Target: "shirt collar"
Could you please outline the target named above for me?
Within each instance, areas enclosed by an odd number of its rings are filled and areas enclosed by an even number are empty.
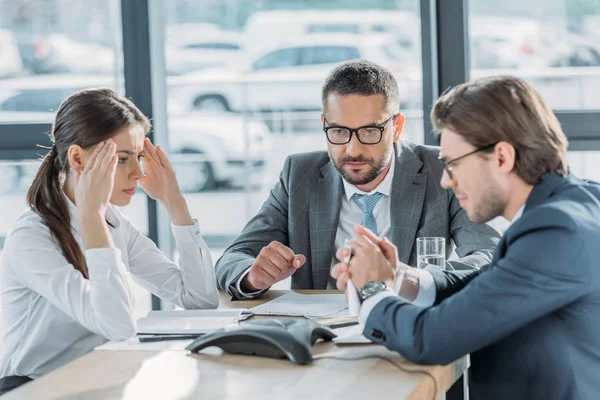
[[[77,217],[78,217],[76,205],[65,195],[63,194],[68,206],[71,226],[75,231],[79,232]],[[114,206],[109,204],[106,213],[105,218],[110,227],[115,228],[120,227],[120,221],[114,208]]]
[[[396,157],[394,153],[392,153],[392,157],[390,168],[382,181],[374,190],[369,193],[364,192],[357,188],[356,186],[349,183],[344,179],[342,177],[342,180],[347,200],[350,201],[354,194],[369,194],[377,192],[389,197],[391,192],[391,188],[392,184],[395,166]]]
[[[525,205],[525,203],[517,212],[511,221],[511,225],[515,223],[522,215],[524,211]]]

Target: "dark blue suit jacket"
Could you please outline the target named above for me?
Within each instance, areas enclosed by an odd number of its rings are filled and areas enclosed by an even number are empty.
[[[372,340],[400,353],[408,359],[420,364],[446,364],[466,354],[471,353],[470,389],[477,400],[496,399],[600,399],[600,184],[581,180],[572,176],[564,177],[549,175],[536,185],[528,199],[522,216],[506,231],[495,252],[492,263],[472,272],[433,272],[437,292],[435,306],[427,308],[416,307],[396,297],[385,298],[371,311],[364,333]]]

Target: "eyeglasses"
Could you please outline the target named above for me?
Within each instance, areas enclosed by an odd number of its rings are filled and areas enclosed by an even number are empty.
[[[454,179],[452,172],[453,164],[462,159],[479,152],[489,150],[494,148],[498,142],[478,148],[473,151],[459,157],[453,159],[449,161],[443,161],[441,154],[438,158],[443,162],[443,167],[448,174],[450,179]]]
[[[351,140],[353,132],[362,144],[369,145],[377,144],[381,141],[383,132],[388,124],[394,117],[396,115],[392,115],[382,126],[365,126],[354,129],[341,126],[334,126],[330,127],[326,126],[327,120],[324,118],[323,130],[326,134],[328,141],[335,145],[340,145],[349,143]]]

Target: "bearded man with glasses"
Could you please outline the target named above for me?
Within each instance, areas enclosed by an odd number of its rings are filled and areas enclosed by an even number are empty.
[[[215,266],[219,288],[240,299],[256,297],[268,290],[273,284],[292,276],[292,289],[335,289],[336,281],[329,275],[336,262],[335,251],[354,235],[354,227],[361,224],[380,237],[385,237],[399,249],[399,261],[416,267],[417,257],[415,243],[417,237],[442,237],[446,239],[446,255],[451,255],[455,251],[458,257],[445,263],[448,270],[475,270],[489,262],[501,235],[489,225],[470,222],[452,191],[440,188],[438,183],[444,170],[436,147],[417,145],[400,139],[405,118],[399,111],[399,90],[396,80],[390,72],[378,65],[364,60],[352,60],[334,68],[325,81],[322,91],[322,121],[328,150],[291,155],[287,158],[278,182],[256,216],[246,225],[241,234],[225,252]],[[428,285],[426,274],[421,285]]]

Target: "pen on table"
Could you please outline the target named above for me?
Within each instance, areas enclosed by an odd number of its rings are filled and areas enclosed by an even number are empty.
[[[184,340],[193,340],[197,338],[203,334],[192,334],[188,335],[144,335],[146,336],[139,335],[138,338],[139,342],[156,342],[161,341]]]
[[[353,326],[357,325],[360,323],[357,321],[351,321],[347,322],[336,323],[328,325],[327,326],[331,329],[336,329]]]

